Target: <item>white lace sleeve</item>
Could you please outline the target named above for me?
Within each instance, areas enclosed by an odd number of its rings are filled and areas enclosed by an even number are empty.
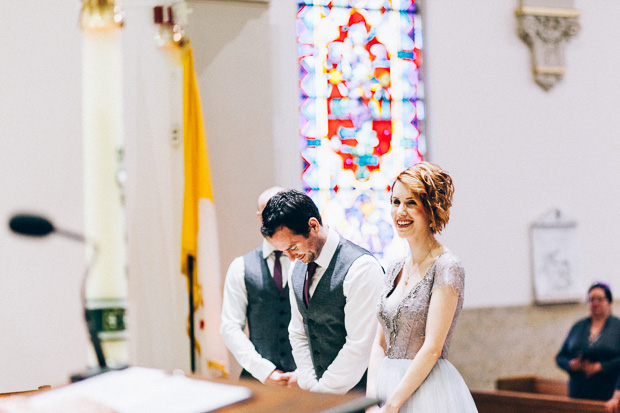
[[[439,257],[435,265],[435,271],[432,291],[438,288],[442,288],[448,286],[459,296],[463,296],[465,276],[465,271],[459,259],[455,255],[450,252],[448,252]]]

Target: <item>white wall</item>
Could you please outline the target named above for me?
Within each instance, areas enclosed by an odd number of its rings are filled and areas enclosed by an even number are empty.
[[[256,212],[257,198],[262,191],[276,184],[286,187],[300,187],[300,167],[297,107],[298,103],[295,31],[295,3],[287,0],[274,0],[269,4],[234,2],[191,2],[189,34],[193,44],[203,107],[221,244],[222,268],[223,273],[235,256],[242,255],[262,242]]]
[[[613,183],[620,170],[616,157],[620,149],[619,131],[620,79],[614,73],[620,62],[616,47],[610,39],[618,38],[620,30],[613,16],[620,12],[620,4],[612,1],[577,1],[575,6],[584,13],[580,18],[581,30],[566,46],[566,73],[562,81],[547,93],[534,83],[531,75],[529,50],[516,34],[516,20],[513,13],[516,3],[489,0],[472,2],[427,1],[425,26],[429,105],[429,136],[433,145],[432,160],[444,166],[454,174],[456,188],[454,212],[444,240],[464,260],[468,274],[466,304],[473,307],[529,304],[532,300],[528,226],[551,208],[558,208],[569,218],[575,219],[579,226],[581,273],[586,284],[598,279],[608,280],[616,290],[620,289],[617,273],[620,245],[620,217],[613,208],[620,203],[620,185]]]
[[[0,349],[0,391],[20,390],[65,382],[70,374],[83,370],[86,366],[87,338],[80,302],[80,286],[85,265],[83,245],[57,236],[44,239],[30,239],[11,234],[6,223],[14,212],[25,210],[44,214],[59,227],[83,232],[83,217],[81,113],[81,42],[76,22],[79,9],[74,2],[25,1],[3,3],[4,22],[0,26],[0,167],[0,219],[2,223],[0,231]]]

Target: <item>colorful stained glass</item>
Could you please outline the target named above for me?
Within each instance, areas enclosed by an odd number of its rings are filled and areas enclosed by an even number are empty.
[[[390,186],[398,172],[422,159],[424,151],[424,139],[421,126],[424,114],[422,85],[419,76],[421,41],[421,23],[414,0],[301,0],[297,15],[297,34],[301,97],[300,116],[301,153],[304,164],[302,179],[304,188],[318,205],[326,222],[347,238],[365,247],[378,257],[388,260],[394,255],[402,255],[402,243],[396,240],[391,222],[389,196]]]

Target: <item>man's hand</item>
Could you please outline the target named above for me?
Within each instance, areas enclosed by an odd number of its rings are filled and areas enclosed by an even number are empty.
[[[300,389],[300,388],[297,381],[297,373],[296,371],[292,371],[292,372],[285,373],[285,375],[288,375],[288,382],[287,387],[292,388]]]
[[[264,384],[271,386],[285,386],[288,384],[289,378],[288,373],[285,373],[280,370],[274,370],[269,377],[265,380]]]

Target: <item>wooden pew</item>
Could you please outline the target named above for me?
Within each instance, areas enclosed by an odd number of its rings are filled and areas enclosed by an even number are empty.
[[[600,413],[605,412],[605,403],[600,401],[581,400],[568,398],[568,389],[567,382],[563,380],[547,379],[533,376],[499,378],[496,383],[496,391],[472,391],[472,395],[480,413],[552,413],[569,412]]]
[[[517,391],[538,394],[542,394],[562,396],[568,397],[568,381],[566,380],[543,378],[533,375],[527,375],[525,376],[519,376],[499,378],[496,382],[496,389],[500,390]]]

